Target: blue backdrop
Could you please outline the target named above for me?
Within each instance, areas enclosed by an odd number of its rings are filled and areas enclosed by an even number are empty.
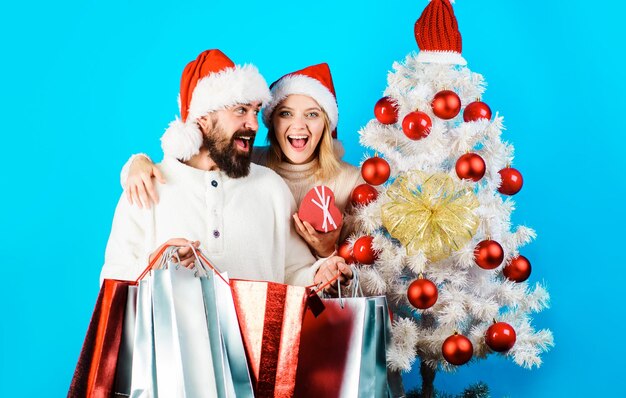
[[[276,4],[248,1],[91,1],[4,3],[0,15],[2,154],[0,158],[3,262],[0,295],[0,383],[2,396],[57,397],[66,394],[98,290],[98,279],[115,204],[120,194],[119,169],[130,154],[143,150],[160,160],[159,136],[177,111],[176,98],[182,67],[204,49],[219,47],[238,63],[254,62],[270,82],[284,73],[326,60],[333,70],[341,113],[339,133],[347,148],[347,160],[358,164],[363,154],[356,131],[373,117],[372,108],[386,86],[386,75],[393,62],[417,49],[411,30],[427,1],[366,1],[340,2],[324,1]],[[525,187],[518,196],[514,221],[536,228],[539,238],[523,251],[533,264],[532,281],[545,280],[552,296],[552,307],[535,318],[535,326],[554,331],[556,347],[544,356],[543,367],[529,372],[500,357],[461,367],[455,375],[437,375],[436,386],[449,392],[460,392],[467,384],[481,380],[489,384],[495,397],[626,396],[623,360],[626,350],[623,340],[623,232],[626,221],[622,164],[625,141],[622,120],[626,84],[619,71],[623,70],[626,50],[621,38],[625,5],[611,0],[596,8],[588,1],[547,2],[543,1],[459,0],[455,6],[463,38],[463,53],[473,71],[484,74],[489,84],[484,100],[505,116],[505,138],[516,146],[515,166],[524,173]],[[408,387],[420,382],[416,372],[404,377]]]

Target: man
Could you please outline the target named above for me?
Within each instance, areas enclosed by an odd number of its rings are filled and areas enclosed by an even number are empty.
[[[341,257],[334,256],[316,261],[291,224],[291,215],[295,212],[296,204],[287,186],[281,178],[270,169],[250,163],[251,150],[258,127],[258,113],[263,103],[271,98],[266,82],[253,65],[237,66],[219,50],[207,50],[186,66],[181,79],[180,100],[181,119],[172,122],[162,138],[164,160],[158,167],[167,184],[157,186],[160,203],[150,209],[142,209],[121,198],[116,209],[101,278],[133,280],[138,277],[161,245],[167,243],[177,245],[193,244],[201,249],[214,265],[234,278],[271,281],[299,285],[308,285],[327,282],[338,269],[343,279],[352,277],[352,273]],[[193,259],[190,249],[180,249],[181,261],[187,266]]]

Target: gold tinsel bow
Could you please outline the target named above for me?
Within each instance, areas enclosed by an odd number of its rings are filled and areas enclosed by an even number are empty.
[[[428,174],[417,171],[410,171],[396,179],[388,189],[387,194],[392,201],[382,206],[382,217],[383,225],[392,236],[400,241],[406,248],[408,255],[414,255],[421,249],[432,263],[449,257],[453,250],[458,250],[473,237],[478,227],[478,217],[473,213],[480,203],[472,190],[463,187],[449,175],[442,173]]]

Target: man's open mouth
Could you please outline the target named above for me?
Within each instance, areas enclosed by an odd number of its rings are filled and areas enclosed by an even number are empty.
[[[248,135],[242,135],[234,137],[234,141],[237,147],[241,150],[247,152],[251,150],[252,144],[254,140],[254,136]]]

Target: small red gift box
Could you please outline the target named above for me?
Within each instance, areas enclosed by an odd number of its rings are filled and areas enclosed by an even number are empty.
[[[342,224],[342,214],[336,206],[334,194],[330,188],[322,185],[312,188],[305,196],[300,206],[298,213],[298,217],[303,221],[308,221],[316,231],[323,232],[329,232],[337,229]]]

